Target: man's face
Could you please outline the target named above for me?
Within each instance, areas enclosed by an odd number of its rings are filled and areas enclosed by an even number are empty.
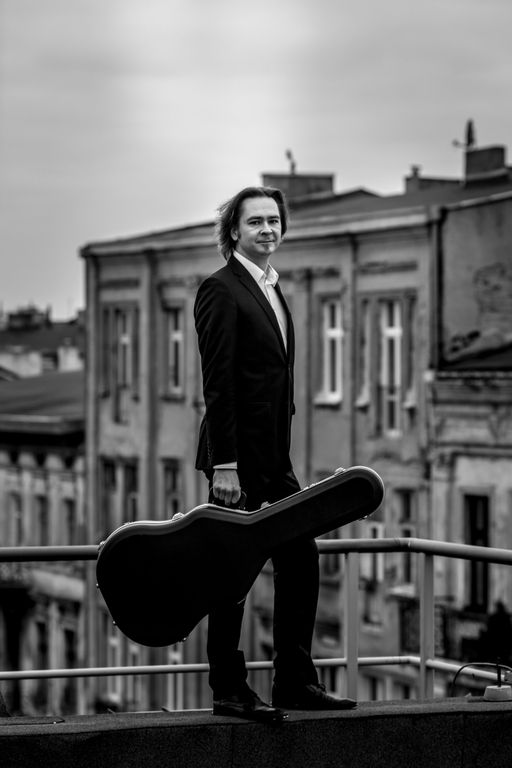
[[[244,200],[237,226],[232,230],[231,234],[236,243],[236,249],[239,253],[255,263],[263,269],[265,268],[271,255],[277,248],[281,241],[281,223],[279,211],[276,201],[272,198],[266,197],[255,197]]]

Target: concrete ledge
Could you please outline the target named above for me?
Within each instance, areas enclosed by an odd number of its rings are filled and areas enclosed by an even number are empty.
[[[269,726],[227,717],[213,717],[209,711],[139,713],[58,718],[1,718],[0,723],[0,761],[3,768],[91,768],[95,766],[126,768],[269,768],[332,768],[336,766],[393,767],[479,768],[483,765],[512,765],[512,702],[494,703],[463,699],[443,699],[426,702],[362,702],[356,710],[324,713],[290,713],[290,718],[279,726]]]

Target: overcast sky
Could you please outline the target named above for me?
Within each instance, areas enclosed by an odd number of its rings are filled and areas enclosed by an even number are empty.
[[[287,171],[286,149],[292,149],[299,171],[335,172],[337,191],[363,186],[382,193],[400,192],[411,164],[420,164],[425,175],[460,176],[463,158],[451,140],[463,139],[466,119],[474,119],[478,144],[506,144],[512,153],[512,0],[182,0],[0,0],[0,305],[6,311],[31,301],[42,306],[52,305],[54,318],[68,317],[83,305],[83,265],[76,253],[87,242],[211,219],[218,204],[242,187],[259,182],[262,171]]]

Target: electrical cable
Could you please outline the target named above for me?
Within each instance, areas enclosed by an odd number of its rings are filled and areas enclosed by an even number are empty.
[[[450,698],[452,697],[453,689],[457,678],[460,672],[464,669],[471,666],[490,666],[496,669],[496,663],[486,662],[471,662],[461,666],[455,675],[452,681],[450,689]],[[507,670],[512,673],[512,668],[506,665],[500,663],[498,668]]]

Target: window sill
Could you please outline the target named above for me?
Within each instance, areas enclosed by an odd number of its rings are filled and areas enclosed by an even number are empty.
[[[367,618],[362,618],[362,624],[361,631],[362,631],[368,634],[378,635],[382,635],[384,630],[382,620],[370,620]]]
[[[387,591],[388,596],[392,597],[405,598],[415,598],[417,595],[416,585],[413,583],[404,583],[397,586],[389,588]]]
[[[183,402],[186,398],[184,392],[179,392],[174,393],[168,392],[162,392],[160,395],[160,400],[167,402]]]
[[[313,400],[313,405],[321,407],[330,407],[339,408],[342,403],[342,399],[341,395],[332,395],[321,393],[316,396]]]
[[[368,394],[364,393],[363,393],[356,399],[355,404],[355,408],[359,409],[360,410],[364,410],[368,408],[370,404],[370,399]]]

